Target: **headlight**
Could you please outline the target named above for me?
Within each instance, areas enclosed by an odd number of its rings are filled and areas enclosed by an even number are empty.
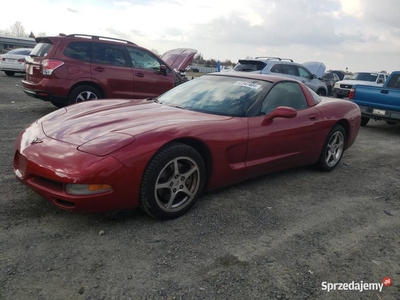
[[[103,136],[96,138],[85,143],[76,148],[80,151],[99,156],[105,156],[130,144],[135,141],[135,137],[128,134],[115,132],[111,132]]]
[[[334,88],[340,88],[340,84],[339,83],[335,83]]]

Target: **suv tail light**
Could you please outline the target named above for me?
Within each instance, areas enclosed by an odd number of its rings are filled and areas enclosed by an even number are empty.
[[[349,99],[354,99],[354,96],[355,90],[353,87],[349,92],[349,96],[348,94]]]
[[[64,64],[64,62],[62,61],[50,59],[44,59],[42,62],[42,74],[45,75],[51,75],[54,70],[55,70]]]

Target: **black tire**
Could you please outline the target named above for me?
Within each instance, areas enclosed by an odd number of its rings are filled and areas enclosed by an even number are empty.
[[[193,148],[187,145],[180,143],[173,143],[161,149],[150,162],[143,174],[140,191],[140,208],[153,217],[166,220],[176,218],[184,214],[193,207],[204,188],[206,175],[204,162],[200,154]],[[186,177],[188,170],[192,172]]]
[[[395,121],[394,121],[387,121],[385,122],[389,125],[395,125],[399,123]]]
[[[327,96],[326,91],[322,89],[319,89],[317,92],[318,95],[321,96]]]
[[[11,71],[4,71],[6,75],[11,77],[15,75],[15,72]]]
[[[361,126],[366,126],[368,123],[370,119],[371,118],[365,117],[361,117]]]
[[[346,139],[346,133],[344,129],[341,125],[335,125],[329,133],[324,144],[319,160],[317,164],[319,168],[323,171],[331,171],[336,168],[340,161],[343,155],[344,151],[344,147]]]
[[[81,85],[83,86],[79,86],[73,90],[70,94],[69,99],[69,105],[77,103],[91,100],[100,99],[102,98],[102,94],[95,88],[91,86],[85,85]]]
[[[67,106],[67,105],[63,103],[55,102],[51,101],[51,102],[55,107],[60,108]]]
[[[345,97],[342,95],[336,94],[336,98],[342,99]]]

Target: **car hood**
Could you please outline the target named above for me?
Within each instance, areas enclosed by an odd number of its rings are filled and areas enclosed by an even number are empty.
[[[179,70],[177,71],[183,70],[190,64],[198,50],[186,48],[176,48],[178,49],[174,49],[167,51],[160,57],[173,69]]]
[[[154,130],[166,129],[169,125],[175,128],[182,128],[190,123],[199,122],[206,123],[212,121],[220,121],[233,118],[229,116],[220,116],[186,110],[156,103],[144,100],[96,100],[77,104],[60,109],[37,121],[41,123],[44,134],[50,138],[79,146],[91,140],[101,137],[113,136],[112,141],[117,135],[119,140],[126,138],[131,138],[143,133]]]
[[[314,74],[318,77],[316,78],[321,78],[325,72],[326,68],[326,66],[321,62],[306,62],[302,64],[313,74]]]

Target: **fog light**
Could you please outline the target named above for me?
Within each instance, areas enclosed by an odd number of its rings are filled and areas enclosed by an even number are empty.
[[[66,191],[68,194],[77,195],[89,195],[103,193],[108,192],[112,190],[111,186],[107,184],[67,184],[66,187]]]

